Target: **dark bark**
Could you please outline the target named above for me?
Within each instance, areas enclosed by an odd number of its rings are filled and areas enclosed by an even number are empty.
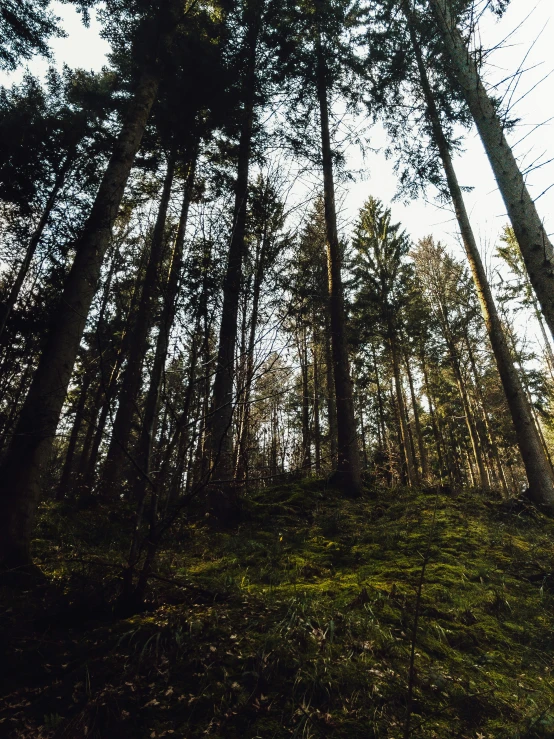
[[[254,355],[259,314],[259,305],[262,285],[265,275],[266,254],[268,245],[266,233],[258,245],[255,258],[252,303],[246,361],[246,373],[242,398],[243,410],[241,422],[241,431],[238,446],[236,480],[240,481],[245,480],[248,474],[248,445],[250,421],[250,400],[254,375]]]
[[[233,477],[232,421],[233,417],[233,389],[235,369],[235,354],[238,326],[238,312],[244,259],[246,247],[246,226],[249,173],[255,102],[257,44],[261,21],[261,4],[248,4],[246,21],[248,25],[245,38],[244,51],[246,70],[243,82],[243,109],[239,146],[232,236],[229,248],[223,291],[223,300],[212,402],[212,413],[209,426],[212,487],[210,491],[212,512],[223,519],[236,516],[238,503],[228,483]]]
[[[433,432],[435,439],[438,466],[439,468],[439,477],[441,480],[445,473],[442,450],[442,446],[443,444],[441,431],[439,427],[438,421],[434,405],[434,400],[430,388],[426,361],[424,353],[422,351],[421,358],[421,364],[424,381],[425,391],[428,400],[431,419]],[[450,474],[450,469],[447,473]]]
[[[460,86],[477,127],[514,230],[528,272],[550,330],[554,334],[554,250],[528,190],[522,173],[504,134],[504,126],[495,104],[489,96],[482,82],[475,62],[457,27],[449,0],[428,0],[442,37],[453,74]]]
[[[530,496],[535,502],[554,510],[554,479],[551,467],[542,449],[530,407],[511,356],[507,340],[503,330],[465,206],[462,193],[453,165],[448,144],[441,125],[440,116],[431,88],[416,35],[414,22],[406,1],[404,7],[409,22],[411,38],[417,61],[428,114],[434,137],[443,165],[449,189],[480,304],[482,313],[511,415],[518,443],[528,478]],[[480,452],[477,448],[476,432],[467,399],[462,386],[463,382],[457,360],[453,357],[461,392],[482,485],[485,481],[485,472]],[[431,0],[446,29],[449,21],[440,13],[440,4],[445,0]],[[552,295],[553,282],[549,282],[549,303],[553,308],[551,329],[554,329],[554,306]],[[455,45],[461,42],[455,29],[453,36],[449,36],[449,41]],[[522,180],[519,195],[523,204],[526,190]],[[530,206],[537,217],[529,197],[526,217],[531,218]],[[506,143],[503,154],[509,160]],[[475,75],[472,82],[482,84]],[[494,127],[487,131],[492,136]],[[530,271],[531,281],[534,275]],[[500,129],[497,134],[503,135]],[[497,177],[500,186],[502,181]],[[540,229],[544,232],[539,220]]]
[[[407,481],[409,485],[417,485],[417,478],[412,450],[405,405],[403,395],[397,346],[394,334],[391,329],[389,338],[394,377],[397,410],[398,412],[400,436],[405,457],[406,467]]]
[[[337,466],[332,481],[349,494],[355,496],[359,495],[362,489],[361,470],[354,410],[353,393],[350,373],[346,329],[346,318],[341,270],[342,266],[342,252],[338,237],[332,155],[329,122],[327,68],[324,51],[319,33],[316,42],[317,88],[320,116],[323,173],[325,221],[326,225],[329,305],[337,420]]]
[[[142,416],[142,425],[135,457],[135,461],[141,473],[137,475],[133,488],[134,498],[137,507],[134,530],[128,561],[128,568],[126,574],[126,593],[130,594],[139,547],[145,497],[148,491],[155,502],[150,507],[150,530],[155,526],[158,507],[159,483],[153,476],[151,461],[158,413],[163,371],[167,357],[169,338],[175,317],[177,296],[182,271],[185,234],[195,173],[196,155],[189,165],[189,171],[185,187],[178,228],[175,240],[167,281],[164,292],[164,302],[160,319],[155,355]]]
[[[319,347],[316,341],[316,335],[314,329],[314,337],[312,342],[313,372],[313,405],[314,412],[313,434],[314,440],[315,470],[316,474],[321,473],[321,439],[320,416],[319,388],[320,386],[319,366],[318,351]]]
[[[300,335],[298,341],[299,356],[301,371],[301,405],[302,411],[301,415],[302,419],[302,455],[301,468],[307,471],[311,470],[312,463],[311,454],[310,402],[308,364],[308,353],[306,331],[305,325],[300,328]]]
[[[30,543],[40,491],[42,473],[49,460],[53,441],[90,307],[99,279],[102,265],[127,180],[158,90],[161,73],[161,65],[153,63],[143,69],[123,126],[98,192],[90,215],[77,246],[75,261],[66,280],[60,305],[20,415],[12,443],[0,469],[0,562],[10,566],[30,563]],[[162,49],[169,46],[180,15],[181,5],[175,0],[166,11],[158,47]]]
[[[337,415],[335,393],[333,365],[333,360],[331,344],[331,332],[328,320],[325,323],[324,344],[326,371],[326,390],[327,410],[329,433],[329,437],[330,463],[332,467],[336,467],[338,460],[337,437]]]
[[[88,392],[93,379],[92,373],[87,372],[84,377],[77,405],[75,409],[75,416],[71,431],[65,460],[60,481],[56,495],[56,500],[63,500],[66,496],[70,489],[74,468],[75,453],[78,439],[83,424],[85,407],[88,396]]]
[[[74,162],[75,154],[72,150],[67,156],[62,166],[56,176],[52,190],[48,198],[38,223],[32,235],[26,250],[24,258],[18,270],[6,301],[0,305],[0,339],[5,329],[6,324],[17,301],[23,284],[31,264],[34,255],[57,199],[59,192],[63,185],[67,174]]]
[[[406,368],[414,417],[421,467],[421,474],[424,479],[428,476],[428,472],[427,453],[422,431],[417,399],[415,393],[413,379],[408,355],[406,353],[404,356]]]
[[[164,254],[164,233],[176,164],[175,154],[171,153],[168,158],[166,174],[155,225],[152,236],[150,253],[144,277],[141,296],[133,325],[126,365],[118,398],[118,406],[113,425],[112,434],[102,476],[102,487],[105,494],[116,497],[119,493],[119,488],[130,450],[130,438],[135,415],[138,396],[141,388],[143,362],[148,350],[150,331],[154,322],[156,301],[159,291],[160,272]]]

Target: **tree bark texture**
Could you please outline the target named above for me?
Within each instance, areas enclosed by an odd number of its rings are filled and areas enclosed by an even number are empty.
[[[554,510],[554,480],[550,465],[544,454],[528,402],[517,371],[514,365],[472,229],[452,161],[448,144],[441,125],[440,116],[430,85],[413,23],[407,10],[412,42],[415,52],[428,114],[434,137],[444,168],[449,190],[472,274],[482,313],[511,415],[518,443],[528,478],[530,495],[534,501]],[[438,5],[445,0],[431,0],[434,5]],[[554,284],[551,280],[548,289],[553,292]],[[481,463],[479,470],[482,479],[484,474]],[[466,411],[469,420],[470,410],[467,406]],[[474,83],[479,78],[473,77]],[[549,299],[554,298],[554,292]],[[480,457],[476,455],[478,463]]]
[[[150,253],[144,277],[141,296],[136,315],[134,319],[126,366],[124,371],[118,398],[118,406],[113,426],[111,439],[103,470],[102,485],[104,493],[110,496],[117,496],[129,450],[132,427],[136,411],[137,399],[141,388],[143,363],[148,350],[149,336],[155,317],[155,307],[160,285],[160,274],[164,253],[164,232],[176,165],[176,156],[172,153],[168,158],[166,173],[155,225],[152,236]]]
[[[249,15],[244,50],[247,65],[243,86],[243,110],[239,146],[232,236],[229,247],[226,274],[224,279],[222,312],[212,402],[212,415],[209,423],[211,482],[216,486],[221,482],[225,488],[233,475],[232,423],[233,415],[233,391],[235,368],[235,355],[238,327],[238,312],[244,259],[246,247],[246,230],[248,186],[255,101],[256,73],[256,53],[261,20],[261,8],[248,10]],[[215,512],[224,516],[228,505],[234,507],[221,488],[219,492],[212,490],[212,506]]]
[[[428,0],[434,14],[450,63],[453,75],[459,84],[475,122],[495,176],[509,216],[528,272],[550,330],[554,336],[554,250],[526,185],[525,180],[505,136],[502,122],[496,107],[484,87],[476,64],[461,35],[452,12],[450,0]]]
[[[60,305],[20,415],[13,439],[0,470],[0,563],[11,566],[30,563],[30,542],[40,491],[42,473],[49,459],[56,430],[90,307],[97,287],[105,254],[123,194],[153,104],[157,94],[161,73],[160,65],[154,64],[143,68],[133,99],[76,250],[76,256],[66,281]],[[175,0],[168,10],[159,41],[160,50],[170,45],[180,14],[180,3]]]
[[[346,319],[341,271],[342,257],[337,228],[332,155],[329,124],[327,69],[321,38],[318,34],[316,45],[317,63],[317,91],[320,113],[325,219],[327,235],[327,250],[329,307],[337,419],[337,449],[338,459],[335,477],[335,482],[348,493],[355,496],[360,494],[362,487],[361,468],[355,419],[352,383],[350,373],[346,329]]]

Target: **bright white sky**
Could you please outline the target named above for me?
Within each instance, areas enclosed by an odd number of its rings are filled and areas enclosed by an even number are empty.
[[[554,74],[542,82],[535,90],[531,89],[554,67],[553,12],[552,0],[536,0],[535,6],[526,0],[513,0],[502,21],[498,21],[489,13],[481,22],[481,34],[484,48],[492,48],[527,18],[523,25],[509,40],[509,47],[495,51],[489,58],[488,83],[497,83],[516,70],[529,50],[534,45],[525,63],[524,68],[536,66],[521,77],[513,102],[531,90],[511,111],[522,119],[521,125],[510,135],[513,144],[532,129],[533,125],[554,117]],[[467,137],[465,153],[456,162],[460,182],[475,189],[465,196],[475,230],[486,254],[490,254],[501,228],[507,221],[505,210],[477,135],[473,132]],[[55,63],[100,71],[110,46],[99,35],[100,28],[93,15],[89,29],[85,28],[78,13],[71,7],[54,1],[51,6],[61,18],[68,37],[52,42]],[[388,204],[397,190],[391,162],[386,161],[382,154],[372,154],[362,163],[357,151],[351,150],[350,159],[353,170],[365,169],[367,173],[361,181],[349,185],[341,197],[343,204],[343,223],[351,222],[364,200],[371,194]],[[450,213],[433,204],[419,201],[406,206],[396,202],[393,206],[393,217],[401,222],[414,239],[430,233],[454,247],[457,242],[457,230]],[[554,156],[554,120],[530,134],[514,151],[525,167],[542,154],[542,162]],[[554,182],[554,162],[530,173],[528,180],[532,195],[537,197]],[[548,232],[554,232],[554,187],[538,201],[539,214],[543,215]],[[46,66],[44,60],[36,59],[28,65],[34,74],[41,74]],[[8,84],[21,78],[21,71],[0,76],[0,83]],[[383,145],[382,134],[376,130],[372,146]]]

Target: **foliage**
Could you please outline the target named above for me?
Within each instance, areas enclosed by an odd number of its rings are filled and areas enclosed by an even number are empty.
[[[47,580],[38,590],[45,597],[41,606],[26,593],[5,601],[1,622],[14,636],[4,647],[5,664],[11,665],[11,691],[2,717],[18,728],[18,736],[115,736],[288,736],[399,737],[404,717],[408,659],[414,615],[415,592],[428,536],[432,542],[423,588],[417,641],[413,737],[476,736],[508,737],[550,737],[553,723],[551,669],[553,585],[552,522],[528,508],[510,508],[472,493],[453,495],[446,489],[372,489],[359,501],[343,501],[321,481],[286,484],[251,497],[239,531],[214,532],[195,514],[164,548],[145,612],[114,621],[108,604],[124,539],[125,513],[115,507],[110,514],[102,507],[75,513],[49,505],[43,509],[36,554]]]

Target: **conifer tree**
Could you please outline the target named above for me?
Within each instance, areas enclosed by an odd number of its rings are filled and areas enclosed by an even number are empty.
[[[546,231],[507,139],[499,110],[485,88],[475,61],[463,39],[457,24],[457,19],[450,0],[429,0],[429,6],[433,12],[448,59],[450,72],[462,91],[477,127],[513,227],[530,278],[550,330],[554,336],[554,248]]]
[[[173,0],[151,19],[152,46],[142,61],[142,69],[119,136],[76,251],[76,257],[65,284],[60,306],[20,415],[12,443],[1,466],[2,476],[0,491],[0,562],[13,565],[24,564],[30,561],[30,541],[40,490],[42,473],[49,455],[91,303],[96,289],[101,268],[127,180],[154,101],[172,40],[182,16],[182,2]]]

